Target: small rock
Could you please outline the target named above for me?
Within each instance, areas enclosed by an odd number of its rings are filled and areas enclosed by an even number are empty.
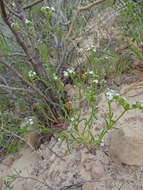
[[[84,164],[85,169],[86,171],[90,171],[92,167],[92,163],[90,162],[88,162]]]
[[[93,190],[93,184],[90,182],[85,182],[87,183],[83,184],[82,189],[83,190]]]
[[[93,164],[92,162],[91,169],[91,177],[95,179],[96,178],[97,179],[98,178],[102,178],[104,175],[104,169],[101,163],[102,162],[96,161],[97,162]]]
[[[31,144],[33,148],[34,146],[34,148],[39,144],[37,143],[39,138],[39,134],[35,133],[32,133],[34,134],[30,134],[25,136],[24,137],[27,143]]]
[[[111,141],[110,142],[110,146],[109,151],[114,161],[115,160],[125,164],[130,165],[142,166],[143,164],[143,131],[142,127],[143,119],[142,120],[138,118],[134,118],[134,121],[130,122],[130,120],[127,121],[129,122],[122,125],[122,129],[116,130],[112,132],[110,137]]]
[[[8,156],[8,157],[4,159],[2,163],[10,168],[15,160],[14,156],[12,155]]]

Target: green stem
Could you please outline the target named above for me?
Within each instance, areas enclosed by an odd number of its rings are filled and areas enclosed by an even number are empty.
[[[114,124],[118,121],[119,121],[122,116],[128,111],[126,110],[124,110],[120,115],[114,122]],[[113,127],[113,124],[112,125]]]

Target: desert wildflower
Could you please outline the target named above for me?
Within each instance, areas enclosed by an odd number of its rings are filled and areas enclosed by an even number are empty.
[[[55,11],[54,7],[53,7],[45,6],[47,7],[42,7],[41,10],[43,13],[50,12],[48,11],[54,12]]]
[[[33,125],[34,123],[33,119],[31,118],[30,117],[27,121],[28,126],[29,125]]]
[[[97,49],[96,46],[92,46],[86,50],[96,53]]]
[[[75,74],[74,70],[71,68],[72,69],[67,69],[67,72],[70,74]]]
[[[63,72],[65,78],[66,77],[68,76],[68,72],[66,71]]]
[[[66,69],[68,70],[63,72],[63,73],[66,78],[67,76],[75,74],[74,70],[72,69]]]
[[[32,22],[30,20],[26,19],[25,18],[25,23],[26,25],[31,26],[32,24]]]
[[[112,90],[108,90],[105,94],[107,98],[108,101],[112,101],[115,95],[115,92]]]
[[[74,120],[73,116],[71,119],[72,123]]]
[[[94,75],[94,72],[92,71],[87,72],[91,75]]]
[[[91,82],[98,84],[98,80],[94,80]]]
[[[54,73],[53,76],[54,80],[58,80],[58,78]]]
[[[30,71],[29,70],[28,75],[30,78],[34,78],[36,76],[36,72],[32,71]]]

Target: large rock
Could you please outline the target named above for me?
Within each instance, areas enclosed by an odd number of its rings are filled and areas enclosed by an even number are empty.
[[[121,124],[121,129],[113,131],[111,134],[110,139],[110,148],[109,150],[111,155],[113,159],[121,162],[122,163],[129,165],[134,165],[139,166],[143,165],[143,118],[141,117],[133,117],[131,118],[127,118],[123,121],[125,122]]]

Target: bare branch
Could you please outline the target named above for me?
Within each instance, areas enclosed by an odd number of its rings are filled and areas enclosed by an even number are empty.
[[[46,97],[41,91],[32,84],[24,79],[24,77],[20,74],[22,73],[20,73],[11,65],[5,61],[0,57],[0,63],[1,63],[11,70],[17,77],[21,79],[21,81],[32,89],[43,98],[43,100],[51,104],[53,104],[53,102],[49,99],[51,98]]]
[[[35,1],[30,4],[23,7],[23,9],[27,9],[32,7],[45,0],[38,0],[36,1]]]
[[[3,82],[7,85],[8,85],[8,84],[5,78],[1,75],[0,76],[0,80],[1,78]]]
[[[85,11],[89,9],[90,9],[96,5],[100,4],[106,1],[107,0],[98,0],[100,1],[96,1],[92,3],[87,5],[88,6],[80,7],[79,6],[80,11]]]
[[[19,56],[26,57],[26,55],[21,53],[14,53],[12,54],[4,54],[0,55],[0,57],[8,57]]]
[[[40,68],[41,69],[45,70],[42,68],[42,64],[38,58],[41,59],[38,57],[40,57],[38,53],[39,53],[37,49],[35,49],[35,58],[34,60],[33,55],[29,48],[27,47],[24,41],[19,34],[15,29],[11,27],[11,23],[9,22],[5,8],[5,6],[3,0],[0,0],[0,13],[4,21],[7,25],[11,31],[14,35],[18,44],[21,46],[27,56],[28,59],[31,63],[34,69],[37,74],[37,75],[41,77],[41,72]]]
[[[23,138],[15,133],[6,129],[2,129],[7,133],[9,133],[15,137],[16,137],[21,140],[21,141],[25,143],[34,151],[35,151],[34,147],[27,141]]]
[[[34,93],[35,92],[29,89],[21,88],[10,87],[10,86],[0,84],[0,88],[3,88],[9,91],[9,90],[14,91],[26,92],[30,93]]]
[[[4,21],[7,25],[11,31],[14,35],[18,43],[23,49],[26,54],[30,60],[31,61],[32,61],[32,57],[31,57],[30,53],[25,45],[24,41],[20,38],[17,32],[13,27],[12,29],[10,22],[8,20],[6,12],[4,5],[3,0],[0,0],[0,5],[1,15]]]
[[[107,0],[101,0],[97,1],[87,5],[87,6],[82,7],[78,6],[80,7],[78,8],[76,13],[75,14],[72,22],[69,29],[68,33],[66,34],[65,41],[66,42],[72,33],[75,23],[81,11],[85,11],[89,9],[90,9],[96,5],[100,4],[106,1]]]
[[[17,17],[20,18],[22,17],[16,12],[7,5],[5,5],[9,11],[11,13]]]

